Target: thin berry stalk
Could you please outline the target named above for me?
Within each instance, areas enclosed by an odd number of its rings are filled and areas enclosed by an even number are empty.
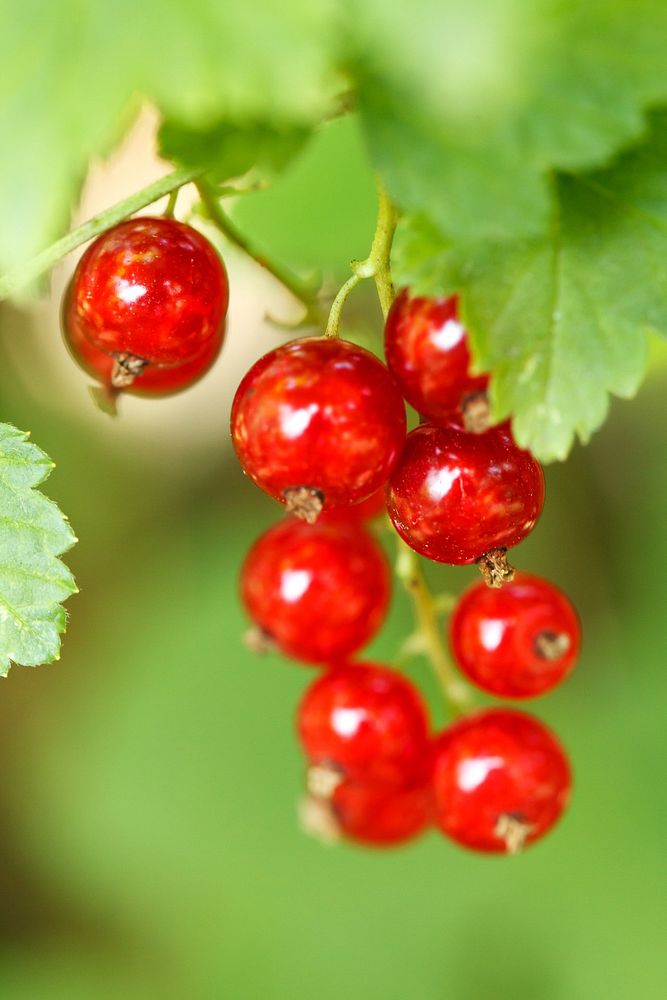
[[[437,603],[426,583],[417,554],[397,535],[398,548],[395,569],[397,578],[400,580],[412,601],[422,647],[436,675],[446,703],[452,715],[461,715],[475,706],[470,688],[460,677],[451,662],[441,638],[441,630],[438,620]]]

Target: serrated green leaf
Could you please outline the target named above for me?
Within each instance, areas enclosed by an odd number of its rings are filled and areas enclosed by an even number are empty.
[[[440,239],[434,226],[422,219],[404,219],[395,248],[395,277],[399,283],[409,285],[421,294],[447,294],[457,287],[463,292],[461,311],[470,330],[477,367],[493,372],[492,399],[497,419],[512,415],[516,439],[545,461],[565,458],[576,436],[585,442],[606,417],[609,392],[625,398],[635,393],[645,369],[647,351],[646,332],[667,333],[667,120],[665,114],[655,116],[649,139],[639,150],[624,156],[609,170],[581,176],[561,177],[557,183],[557,206],[548,235],[531,240],[481,245],[471,249]]]
[[[27,0],[19,5],[0,0],[3,11],[0,39],[0,128],[7,144],[0,162],[0,271],[25,260],[65,229],[67,216],[92,155],[107,150],[136,111],[140,98],[153,100],[168,118],[204,130],[222,119],[237,122],[271,122],[278,126],[306,126],[321,117],[339,84],[330,68],[331,31],[329,27],[331,0],[256,0],[251,4],[222,3],[217,0],[179,0],[166,4],[158,0],[115,0],[111,9],[104,0],[68,0],[55,4],[48,0]]]
[[[604,164],[620,147],[638,139],[644,127],[643,109],[667,96],[664,53],[667,42],[667,7],[659,0],[509,0],[420,0],[396,7],[388,17],[383,0],[367,0],[355,6],[351,35],[357,48],[352,64],[361,84],[360,106],[371,154],[394,199],[407,211],[426,213],[442,230],[464,239],[532,236],[547,227],[550,193],[544,179],[547,168],[581,170]]]
[[[61,604],[77,590],[72,574],[58,557],[77,541],[68,522],[57,506],[35,488],[48,477],[54,465],[41,450],[27,440],[28,435],[7,424],[0,424],[0,675],[5,677],[12,663],[32,666],[52,661],[59,657],[60,637],[66,627],[66,614]]]

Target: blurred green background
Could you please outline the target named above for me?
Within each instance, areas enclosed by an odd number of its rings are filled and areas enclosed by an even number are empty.
[[[570,811],[553,835],[518,859],[490,858],[465,853],[432,832],[410,847],[382,853],[344,846],[325,848],[299,832],[295,810],[304,769],[292,735],[294,706],[313,673],[273,657],[255,659],[241,644],[244,622],[236,594],[237,569],[251,541],[280,514],[241,474],[228,447],[228,401],[243,368],[277,340],[261,321],[268,280],[229,254],[233,299],[227,346],[215,372],[184,401],[128,401],[117,423],[97,412],[87,398],[86,378],[66,359],[57,328],[57,302],[37,310],[2,308],[0,344],[1,417],[27,429],[58,465],[45,489],[69,515],[81,542],[68,556],[82,592],[68,603],[71,620],[60,663],[35,670],[14,667],[0,693],[0,996],[5,1000],[166,997],[244,1000],[485,1000],[618,1000],[667,997],[665,839],[667,813],[666,750],[667,469],[664,432],[667,405],[665,356],[656,351],[651,375],[635,403],[614,403],[610,420],[587,449],[577,448],[566,465],[547,469],[548,501],[540,526],[516,554],[521,566],[552,578],[572,595],[584,619],[585,645],[579,669],[561,690],[531,706],[556,729],[572,755],[577,783]],[[374,191],[353,121],[328,126],[273,190],[240,201],[235,218],[265,249],[291,263],[339,279],[352,256],[364,256],[374,224]],[[390,621],[368,655],[391,660],[409,627],[409,607],[398,593]],[[348,315],[355,328],[380,331],[377,307],[364,290],[352,301]],[[432,567],[433,587],[458,590],[474,578],[473,571]],[[408,671],[428,692],[436,721],[442,720],[426,664],[416,661]]]

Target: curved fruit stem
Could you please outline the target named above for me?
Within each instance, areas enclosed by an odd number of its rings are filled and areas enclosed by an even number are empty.
[[[189,169],[177,169],[90,219],[64,236],[29,260],[11,269],[0,277],[0,301],[23,288],[52,268],[61,258],[106,230],[154,202],[196,179],[201,171]]]
[[[167,219],[173,219],[180,189],[181,188],[175,188],[170,192],[167,204],[163,212],[163,217]]]
[[[382,311],[385,319],[393,300],[394,294],[390,270],[390,259],[391,247],[397,222],[397,213],[384,188],[382,183],[378,178],[378,211],[376,227],[368,257],[363,261],[352,261],[351,265],[353,273],[342,286],[332,304],[325,332],[325,336],[334,337],[338,335],[342,309],[349,294],[360,281],[372,277],[375,282]]]
[[[320,325],[325,318],[317,299],[316,293],[311,285],[301,279],[288,268],[274,261],[270,261],[257,247],[253,246],[246,236],[239,230],[220,204],[213,187],[201,177],[196,184],[206,215],[227,240],[235,245],[281,283],[306,309],[306,315],[300,325]]]
[[[396,575],[411,598],[416,616],[421,649],[432,665],[451,715],[460,715],[474,707],[474,700],[470,688],[459,676],[450,660],[441,637],[441,631],[438,619],[438,601],[431,593],[426,582],[416,553],[397,535],[397,555],[395,567]]]

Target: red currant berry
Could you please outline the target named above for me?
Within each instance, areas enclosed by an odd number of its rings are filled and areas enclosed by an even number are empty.
[[[225,331],[224,323],[220,325],[214,337],[206,342],[200,352],[191,360],[175,367],[168,368],[148,365],[124,389],[112,386],[112,377],[116,363],[112,356],[99,350],[87,338],[82,331],[80,319],[72,307],[71,282],[63,298],[62,319],[63,337],[72,357],[83,370],[96,379],[112,393],[129,392],[134,395],[153,397],[167,396],[190,387],[206,374],[218,357],[223,343]]]
[[[386,496],[384,486],[366,499],[356,504],[344,507],[330,509],[322,512],[320,519],[329,523],[339,522],[350,523],[363,523],[372,520],[386,512]]]
[[[171,366],[188,362],[201,354],[207,343],[217,336],[228,306],[228,284],[224,267],[213,246],[196,229],[171,219],[140,217],[121,222],[98,237],[81,258],[73,278],[72,307],[82,332],[97,349],[115,357],[120,367],[118,382],[124,371],[129,379],[147,364]]]
[[[273,641],[284,654],[307,662],[322,663],[343,659],[370,641],[384,621],[390,597],[390,579],[387,561],[381,548],[361,525],[321,522],[311,526],[295,518],[289,518],[272,527],[255,542],[246,559],[241,576],[242,597],[249,616],[267,638]]]
[[[571,774],[568,760],[556,737],[538,720],[517,711],[505,709],[490,709],[463,719],[446,729],[435,742],[433,780],[436,822],[445,834],[465,847],[485,852],[514,853],[541,837],[554,825],[567,805],[571,784]]]
[[[396,530],[413,549],[432,560],[452,564],[467,564],[477,561],[488,553],[515,545],[529,534],[539,517],[544,501],[544,480],[541,466],[529,453],[518,448],[505,426],[492,428],[484,434],[475,435],[454,429],[425,424],[414,429],[408,436],[404,450],[388,484],[388,510]]]
[[[261,358],[248,372],[238,388],[232,408],[232,435],[236,452],[245,471],[259,487],[306,519],[314,520],[321,508],[341,507],[364,500],[384,485],[404,443],[406,423],[403,399],[385,366],[367,351],[351,343],[333,338],[305,338],[282,346]]]
[[[580,645],[580,627],[576,613],[566,596],[548,581],[526,574],[519,574],[500,590],[491,590],[483,584],[475,584],[463,594],[451,618],[450,637],[453,653],[463,672],[483,690],[501,697],[526,698],[542,694],[558,685],[575,665]]]
[[[363,783],[406,785],[422,779],[428,754],[428,722],[425,708],[419,693],[409,681],[390,669],[372,664],[355,664],[336,667],[324,675],[308,688],[302,700],[298,715],[298,731],[303,748],[311,762],[336,769],[346,778]]]
[[[458,318],[458,301],[456,296],[432,299],[412,296],[404,289],[394,301],[387,318],[385,330],[385,351],[388,367],[396,379],[406,399],[420,414],[436,422],[454,422],[468,430],[479,432],[488,428],[488,405],[485,395],[489,379],[487,375],[473,376],[469,370],[471,361],[467,335]]]
[[[392,846],[415,838],[424,831],[432,816],[431,790],[424,784],[397,788],[343,781],[334,790],[331,800],[331,807],[340,832],[347,839],[374,846]]]

